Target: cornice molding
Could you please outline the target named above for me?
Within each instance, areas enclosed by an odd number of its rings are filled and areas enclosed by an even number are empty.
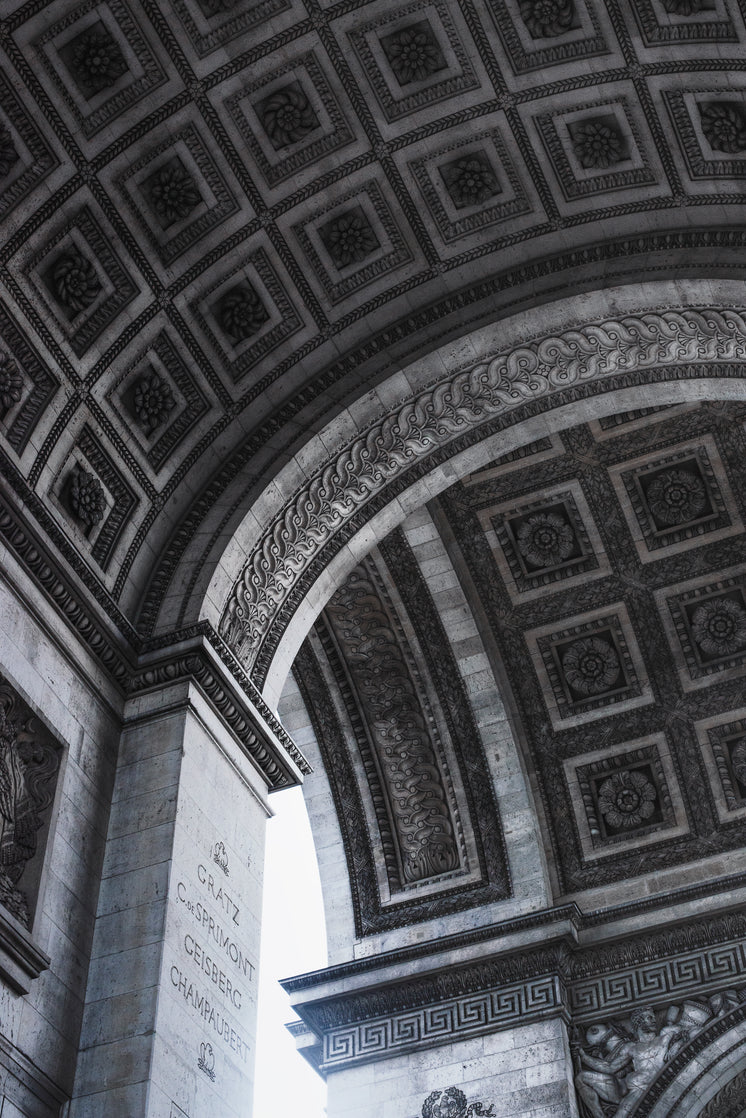
[[[203,623],[173,636],[169,647],[162,647],[163,641],[155,642],[143,654],[127,685],[128,698],[184,681],[195,683],[221,720],[233,733],[246,753],[261,772],[272,791],[298,784],[311,770],[309,763],[262,699],[256,688],[208,624]]]
[[[583,326],[533,340],[444,377],[369,426],[312,475],[294,494],[257,542],[230,595],[220,623],[220,633],[249,670],[256,663],[270,631],[288,619],[282,613],[305,574],[325,550],[331,558],[335,536],[401,475],[468,433],[476,435],[490,422],[530,403],[542,408],[551,406],[553,397],[571,388],[598,391],[613,378],[623,380],[617,387],[639,384],[665,373],[677,379],[692,379],[706,375],[734,376],[733,365],[746,361],[746,318],[735,310],[702,308],[622,317]]]
[[[33,941],[29,933],[4,908],[0,910],[0,975],[16,993],[25,994],[30,991],[32,980],[38,978],[41,973],[49,968],[51,960]]]
[[[22,519],[9,501],[0,496],[0,539],[39,587],[62,618],[92,654],[125,697],[182,679],[193,679],[223,721],[238,738],[273,790],[297,784],[304,774],[311,772],[310,765],[264,700],[259,691],[220,636],[207,621],[144,643],[138,640],[130,629],[118,634],[108,633],[94,602],[85,595],[89,586],[76,590],[73,579],[64,571],[62,563]]]
[[[567,932],[540,946],[525,948],[416,976],[378,984],[362,990],[295,1003],[294,1008],[323,1045],[322,1070],[381,1059],[403,1051],[463,1039],[468,1036],[511,1028],[551,1014],[582,1025],[607,1017],[623,1015],[636,1004],[668,1005],[674,1000],[730,988],[739,983],[746,968],[746,918],[740,912],[695,921],[653,933],[647,932],[601,947],[582,947]],[[294,979],[282,984],[292,996]],[[325,971],[315,976],[320,986],[324,983]]]

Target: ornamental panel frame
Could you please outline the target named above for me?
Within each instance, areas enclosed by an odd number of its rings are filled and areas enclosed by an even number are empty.
[[[615,712],[628,711],[653,702],[653,696],[644,662],[626,606],[622,601],[606,605],[603,610],[579,614],[527,631],[524,638],[546,702],[551,723],[555,730],[565,730],[608,715],[611,708]],[[563,678],[560,657],[564,648],[578,641],[604,639],[614,651],[625,681],[618,687],[612,686],[585,699],[573,699]]]
[[[564,777],[574,814],[584,862],[588,863],[609,856],[641,849],[687,835],[690,831],[685,807],[669,743],[665,733],[658,733],[563,760]],[[659,820],[646,827],[644,819],[625,839],[623,827],[615,837],[604,836],[592,782],[629,771],[641,772],[645,769],[651,769],[660,805]]]
[[[667,447],[664,456],[659,453],[644,455],[610,467],[609,472],[638,554],[643,563],[652,562],[663,556],[724,539],[743,531],[743,523],[719,451],[712,435],[705,436]],[[711,514],[706,518],[692,518],[666,529],[657,529],[640,486],[640,479],[646,474],[692,460],[696,461],[711,507]]]

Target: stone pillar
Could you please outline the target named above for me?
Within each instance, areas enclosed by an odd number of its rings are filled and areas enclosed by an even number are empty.
[[[106,1113],[152,1118],[245,1118],[251,1109],[265,822],[268,790],[297,782],[302,759],[256,696],[246,692],[247,682],[228,672],[206,641],[150,658],[134,681],[125,713],[99,899],[80,1050],[70,1118],[90,1118]]]

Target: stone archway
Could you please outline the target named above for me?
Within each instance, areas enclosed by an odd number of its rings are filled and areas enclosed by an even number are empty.
[[[714,303],[712,286],[665,284],[619,289],[538,309],[447,347],[392,378],[310,439],[305,454],[288,466],[258,500],[228,549],[229,558],[213,578],[203,611],[215,621],[220,615],[220,633],[271,698],[276,696],[302,638],[334,588],[369,548],[412,509],[497,453],[526,441],[548,425],[569,426],[581,415],[600,415],[654,399],[660,403],[707,398],[742,398],[746,346],[746,319],[737,308],[741,285],[716,284],[721,298]]]

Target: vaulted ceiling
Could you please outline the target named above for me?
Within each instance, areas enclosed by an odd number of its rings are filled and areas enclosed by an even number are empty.
[[[582,910],[606,911],[639,899],[727,894],[742,867],[746,802],[746,567],[744,563],[746,406],[718,403],[635,410],[585,422],[535,441],[468,476],[412,515],[354,569],[323,610],[293,667],[307,716],[289,694],[282,704],[322,773],[310,777],[310,806],[323,853],[325,824],[317,785],[328,780],[346,858],[356,936],[388,935],[412,923],[481,909],[477,923],[516,914],[529,899],[536,905],[577,900]],[[537,834],[546,860],[545,880],[529,847]],[[334,872],[322,857],[326,889],[336,898]],[[341,920],[335,901],[327,915],[334,931]],[[531,806],[522,817],[524,778]]]
[[[0,21],[0,210],[6,231],[0,249],[0,429],[5,489],[124,631],[147,636],[170,589],[184,595],[206,578],[253,499],[313,431],[406,361],[528,304],[613,283],[665,275],[742,276],[746,235],[742,220],[746,172],[746,6],[742,0],[416,0],[407,3],[310,0],[5,0]],[[190,586],[170,584],[183,556],[191,556]]]

